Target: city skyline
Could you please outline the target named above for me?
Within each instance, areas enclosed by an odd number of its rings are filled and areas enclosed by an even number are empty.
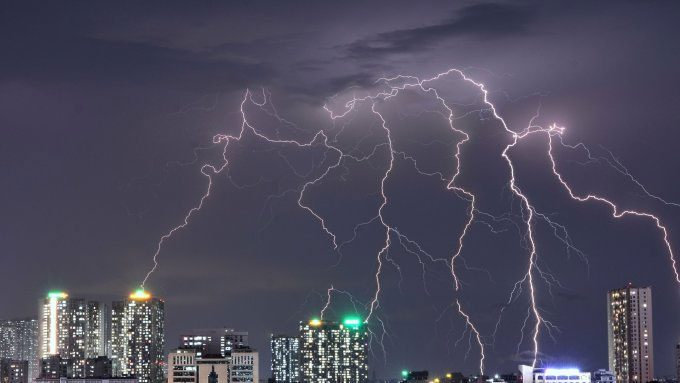
[[[6,53],[0,67],[0,171],[1,209],[0,318],[34,317],[40,324],[39,355],[66,355],[70,371],[83,376],[95,354],[112,354],[115,372],[147,370],[155,383],[163,379],[158,367],[182,337],[211,337],[210,353],[244,342],[260,352],[258,364],[269,366],[270,334],[296,335],[300,321],[339,322],[356,315],[372,352],[369,373],[388,377],[403,369],[491,374],[516,370],[517,365],[614,369],[621,380],[629,367],[647,378],[676,375],[680,337],[680,195],[677,114],[680,55],[674,37],[680,34],[678,2],[465,1],[311,3],[264,0],[251,3],[40,3],[24,2],[2,5],[0,44]],[[628,304],[610,293],[630,285],[653,288],[654,319],[629,332]],[[639,366],[631,362],[639,353],[653,361]],[[247,375],[251,354],[239,358]]]
[[[44,324],[34,319],[4,319],[0,342],[3,361],[15,363],[26,358],[10,356],[19,353],[18,348],[32,342],[36,348],[45,347],[46,357],[59,356],[55,351],[61,347],[68,359],[64,359],[64,372],[69,378],[96,377],[101,375],[86,374],[71,364],[82,354],[82,358],[90,360],[99,357],[111,358],[115,353],[116,335],[115,323],[98,321],[97,326],[108,328],[111,333],[106,334],[97,327],[95,332],[87,331],[87,323],[81,324],[83,331],[75,331],[71,324],[65,323],[66,331],[59,328],[59,317],[83,318],[79,322],[93,317],[87,310],[100,307],[108,307],[105,303],[74,297],[62,290],[53,290],[40,300]],[[631,383],[656,379],[653,371],[652,292],[651,287],[639,288],[630,283],[625,287],[609,290],[606,295],[609,359],[609,371],[613,371],[612,377],[630,372],[630,377],[621,378],[621,383]],[[330,349],[345,342],[339,338],[335,341],[339,334],[351,334],[362,328],[363,320],[355,315],[348,315],[341,321],[326,321],[315,318],[300,322],[299,335],[271,335],[271,376],[281,378],[277,382],[297,382],[304,373],[312,374],[311,370],[304,372],[304,360],[312,361],[311,356],[319,357],[316,350],[322,347]],[[168,366],[183,365],[185,371],[187,366],[196,366],[203,370],[202,375],[194,373],[191,380],[186,380],[186,372],[170,383],[207,383],[209,368],[225,364],[231,365],[231,355],[236,351],[249,357],[253,351],[259,360],[258,353],[248,345],[249,331],[237,331],[231,328],[184,330],[175,345],[165,345],[164,335],[160,339],[160,344],[171,351],[167,353]],[[140,288],[128,295],[127,306],[163,301]],[[18,337],[7,330],[16,326],[25,327],[23,323],[35,323],[34,340]],[[125,301],[114,301],[111,306],[111,318],[116,318],[116,313],[135,316],[138,308],[127,314]],[[45,333],[42,329],[51,322],[56,323],[57,335],[44,341]],[[113,356],[113,366],[109,376],[125,378],[129,375],[117,367]],[[542,376],[547,370],[558,371],[549,363],[541,363],[534,373]],[[52,310],[70,310],[68,315],[60,314],[55,321],[51,320]],[[89,345],[111,342],[108,347],[102,346],[95,347],[100,352],[87,351]],[[519,374],[526,373],[523,368],[531,370],[531,366],[519,365]],[[224,367],[222,373],[230,376],[231,367]],[[73,344],[82,344],[82,350],[72,350]],[[315,330],[329,333],[321,336],[313,335]],[[368,347],[368,340],[365,336],[359,343]],[[82,338],[84,334],[101,338],[95,339]],[[143,331],[140,326],[132,326],[135,332]],[[619,351],[620,346],[630,344],[625,351]],[[592,373],[610,373],[604,369],[600,369]],[[255,371],[259,371],[259,361],[255,361]],[[25,369],[26,373],[31,362],[28,358]],[[363,357],[368,358],[367,350],[363,350]],[[643,364],[637,365],[637,354]],[[101,312],[94,317],[105,318]],[[321,355],[334,353],[325,350]],[[368,379],[366,371],[362,379]],[[564,369],[565,373],[575,369]],[[620,362],[626,367],[618,367]],[[619,328],[627,329],[623,333]],[[627,355],[632,355],[629,362]],[[145,381],[137,376],[138,381]]]

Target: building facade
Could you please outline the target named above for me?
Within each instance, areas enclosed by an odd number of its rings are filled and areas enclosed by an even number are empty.
[[[342,322],[334,322],[315,319],[300,323],[300,348],[302,381],[306,382],[327,383],[364,383],[368,381],[368,335],[362,321],[357,318],[347,318]]]
[[[205,355],[197,359],[198,378],[197,383],[211,383],[211,379],[215,383],[228,383],[230,380],[230,361],[231,357],[223,357],[218,354],[213,355]]]
[[[196,363],[197,354],[195,350],[191,349],[178,349],[168,355],[168,383],[197,383],[198,379],[197,362]]]
[[[650,287],[638,288],[630,285],[623,288],[609,291],[607,298],[608,331],[609,369],[615,374],[617,383],[645,383],[654,380],[652,312],[652,293]]]
[[[230,360],[229,373],[229,383],[241,383],[245,382],[254,383],[259,383],[259,356],[258,352],[247,348],[240,348],[232,351]]]
[[[301,382],[300,371],[300,338],[283,335],[271,335],[271,371],[274,382],[279,383],[297,383]]]
[[[140,289],[131,294],[127,300],[112,303],[111,326],[111,347],[114,375],[137,378],[139,383],[164,383],[164,348],[165,343],[164,330],[164,302],[152,296],[144,290]]]
[[[28,375],[30,380],[38,376],[39,372],[38,341],[39,341],[38,328],[38,319],[16,319],[14,320],[0,320],[0,359],[3,358],[28,362]]]
[[[124,359],[125,351],[127,345],[127,341],[125,315],[126,301],[113,301],[111,305],[110,326],[110,356],[112,360],[113,376],[123,376],[123,366],[127,363]]]

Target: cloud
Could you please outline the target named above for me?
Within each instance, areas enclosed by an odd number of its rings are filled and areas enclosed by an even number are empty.
[[[530,25],[535,19],[535,14],[533,10],[524,6],[507,4],[487,3],[468,6],[458,11],[455,16],[441,23],[417,28],[403,29],[380,33],[373,37],[358,40],[346,47],[350,57],[357,58],[390,54],[414,52],[424,50],[435,44],[453,37],[468,35],[489,39],[506,37],[510,35],[519,35],[527,33]]]

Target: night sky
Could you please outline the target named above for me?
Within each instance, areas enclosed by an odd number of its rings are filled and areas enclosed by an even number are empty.
[[[411,1],[291,2],[51,2],[4,2],[0,7],[0,240],[0,317],[36,316],[38,299],[51,289],[63,289],[73,296],[113,300],[137,288],[150,266],[159,237],[178,224],[206,190],[207,181],[200,173],[201,163],[219,163],[222,146],[211,144],[214,134],[237,134],[241,123],[239,105],[247,88],[261,102],[263,86],[281,117],[297,125],[280,122],[251,102],[244,108],[254,126],[275,138],[309,140],[319,129],[336,133],[343,123],[333,124],[322,105],[342,111],[341,101],[373,90],[378,77],[406,74],[427,78],[455,66],[486,85],[510,127],[521,131],[541,104],[539,124],[564,126],[566,143],[584,142],[598,157],[614,155],[650,192],[669,201],[680,201],[678,144],[680,121],[680,4],[676,2],[415,2]],[[323,216],[340,243],[357,237],[337,252],[315,218],[297,205],[299,187],[320,175],[331,159],[319,144],[304,149],[269,143],[250,134],[229,147],[229,169],[215,177],[211,196],[187,226],[163,245],[159,267],[147,284],[148,291],[166,300],[167,348],[176,347],[179,333],[186,329],[225,326],[251,332],[252,345],[261,352],[261,374],[268,377],[269,333],[295,333],[298,321],[318,315],[330,285],[367,304],[375,289],[376,254],[385,235],[378,223],[354,227],[374,216],[381,202],[378,186],[387,166],[384,131],[365,103],[346,123],[340,145],[361,157],[380,147],[371,161],[347,164],[307,191],[305,202]],[[508,167],[499,154],[510,138],[482,106],[479,92],[453,75],[438,84],[463,116],[455,123],[472,137],[463,150],[460,183],[478,195],[480,209],[510,219],[488,226],[480,221],[471,227],[459,266],[463,289],[456,294],[446,266],[426,261],[425,274],[416,257],[395,244],[383,266],[381,304],[376,316],[388,329],[381,346],[374,338],[370,365],[378,377],[395,375],[403,368],[476,372],[480,352],[452,304],[460,298],[485,339],[487,373],[515,371],[517,363],[531,361],[530,332],[517,347],[529,299],[526,293],[506,307],[509,291],[526,270],[527,252],[516,224],[521,205],[508,189]],[[540,312],[560,330],[540,332],[541,360],[552,366],[577,366],[587,370],[607,367],[606,291],[630,283],[653,287],[656,376],[675,376],[674,346],[680,339],[680,295],[660,233],[650,220],[635,218],[614,219],[601,204],[572,202],[550,172],[545,136],[535,136],[512,150],[518,184],[541,212],[568,228],[571,239],[587,258],[567,250],[543,221],[535,223],[540,266],[560,280],[552,289],[538,282]],[[467,203],[447,192],[439,178],[418,175],[409,161],[400,158],[386,186],[385,218],[434,256],[449,258],[467,218]],[[377,105],[393,130],[396,149],[417,157],[425,171],[452,175],[456,136],[447,131],[441,107],[424,94],[412,91]],[[668,226],[673,247],[680,249],[680,208],[657,201],[604,161],[588,162],[582,151],[555,149],[560,170],[579,194],[598,193],[624,206],[654,212]],[[333,297],[329,320],[355,311],[350,299],[342,293]],[[380,322],[372,320],[369,327],[381,338]],[[501,308],[504,316],[493,341],[492,336]]]

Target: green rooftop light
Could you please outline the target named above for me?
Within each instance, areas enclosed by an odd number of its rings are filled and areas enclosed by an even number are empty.
[[[409,371],[407,370],[403,370],[401,371],[401,375],[403,378],[407,378],[409,374]]]
[[[349,327],[358,328],[361,324],[361,319],[360,319],[357,317],[348,317],[343,320],[343,324]]]
[[[67,297],[68,296],[65,292],[61,291],[55,291],[57,290],[48,292],[48,298],[53,298],[57,299],[61,298],[62,299]]]

